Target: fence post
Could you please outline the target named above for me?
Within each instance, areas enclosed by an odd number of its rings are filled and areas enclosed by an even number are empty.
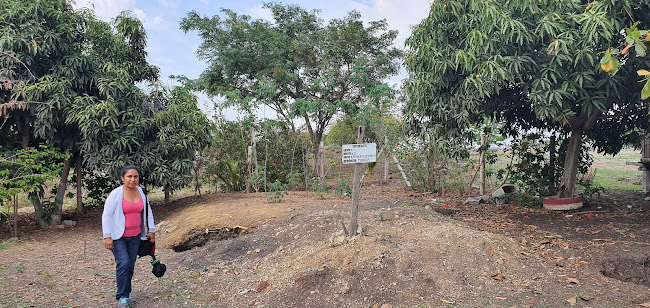
[[[360,194],[360,188],[361,184],[360,177],[360,172],[362,167],[362,163],[356,163],[354,170],[353,186],[352,207],[352,214],[351,223],[350,236],[354,236],[357,234],[358,224],[358,210]],[[365,126],[359,126],[358,131],[357,144],[363,143],[363,139],[365,131]]]

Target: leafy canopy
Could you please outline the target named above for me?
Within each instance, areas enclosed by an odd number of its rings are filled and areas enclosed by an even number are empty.
[[[201,76],[203,87],[209,94],[227,96],[226,105],[236,105],[247,111],[262,104],[273,108],[280,118],[290,123],[297,117],[304,121],[313,143],[318,143],[334,115],[340,112],[350,112],[366,101],[372,90],[382,85],[385,78],[397,73],[401,52],[392,45],[398,32],[389,30],[385,20],[371,22],[364,26],[359,13],[352,11],[345,18],[331,20],[326,24],[318,15],[318,11],[307,11],[297,6],[266,3],[263,7],[271,11],[272,20],[255,20],[227,9],[222,10],[223,16],[202,17],[195,11],[189,12],[181,22],[181,29],[187,32],[197,30],[203,41],[197,53],[200,58],[208,61],[209,66]]]
[[[590,136],[599,150],[614,154],[625,144],[636,140],[629,132],[644,125],[643,107],[638,96],[638,82],[629,82],[640,65],[648,60],[629,56],[618,75],[611,77],[598,70],[600,52],[619,39],[618,32],[632,19],[645,24],[650,23],[649,1],[533,1],[517,0],[505,1],[449,0],[433,2],[429,16],[416,27],[406,44],[412,49],[405,61],[410,77],[405,89],[409,99],[406,110],[412,125],[428,127],[443,135],[471,140],[466,128],[473,124],[482,123],[484,117],[507,121],[506,132],[511,134],[534,127],[554,129],[585,124],[591,116],[594,133]]]

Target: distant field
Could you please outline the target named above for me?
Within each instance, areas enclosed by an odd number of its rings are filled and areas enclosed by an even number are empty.
[[[638,166],[632,166],[626,165],[626,162],[636,162],[640,161],[641,155],[639,150],[626,149],[616,156],[607,155],[607,157],[597,153],[592,153],[594,160],[592,168],[596,168],[596,174],[594,178],[594,184],[601,186],[607,189],[624,190],[642,190],[642,171],[638,170]]]
[[[638,191],[642,190],[642,171],[638,170],[637,166],[626,165],[627,162],[636,162],[640,161],[641,155],[639,150],[625,149],[616,156],[604,155],[594,152],[592,154],[594,160],[591,169],[596,169],[596,174],[594,178],[594,184],[601,186],[609,190],[627,190]],[[486,168],[493,172],[501,168],[506,168],[510,161],[510,156],[502,154],[496,164]],[[490,179],[489,185],[498,185],[502,182],[495,179]]]

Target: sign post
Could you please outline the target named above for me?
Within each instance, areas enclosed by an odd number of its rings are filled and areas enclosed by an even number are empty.
[[[354,236],[357,234],[358,224],[358,210],[361,184],[360,177],[362,163],[376,162],[376,144],[372,143],[368,144],[362,144],[365,131],[365,126],[359,126],[358,133],[357,144],[348,144],[342,146],[342,164],[355,164],[353,181],[352,212],[350,236]]]

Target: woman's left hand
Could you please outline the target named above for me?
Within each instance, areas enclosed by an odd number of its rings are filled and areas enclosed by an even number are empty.
[[[155,241],[155,233],[151,232],[147,234],[147,238],[151,241],[150,242],[154,243]]]

